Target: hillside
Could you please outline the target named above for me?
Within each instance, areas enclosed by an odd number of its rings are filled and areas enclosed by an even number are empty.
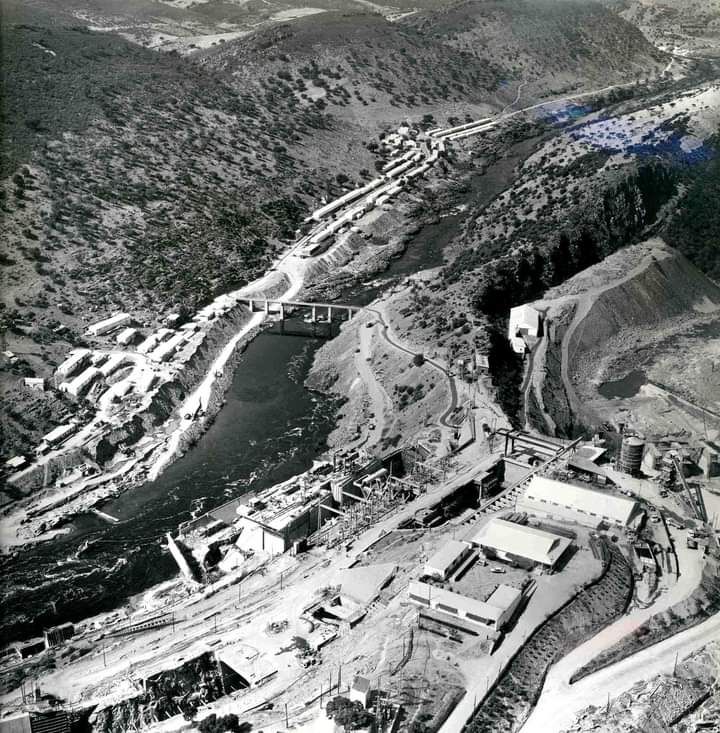
[[[718,45],[720,38],[720,7],[715,0],[604,0],[604,4],[616,12],[623,18],[638,27],[648,39],[662,49],[685,56],[706,57],[717,57],[719,52]]]
[[[526,60],[543,73],[534,77],[534,95],[554,89],[553,75],[572,75],[576,88],[620,78],[603,60],[618,43],[618,32],[628,36],[618,56],[630,68],[658,69],[658,56],[631,28],[605,10],[608,32],[599,33],[587,63],[578,63],[577,48],[562,39],[577,37],[599,11],[571,2],[572,13],[559,14],[550,4],[513,1],[518,23],[496,3],[465,5],[451,12],[422,10],[392,22],[378,13],[333,11],[272,25],[188,56],[150,51],[112,32],[95,32],[80,25],[77,2],[61,12],[42,0],[3,0],[3,139],[0,191],[4,234],[2,257],[5,274],[0,322],[8,348],[21,358],[1,373],[2,387],[16,386],[20,375],[48,376],[72,346],[82,345],[86,324],[121,309],[131,311],[141,326],[156,327],[169,311],[189,312],[258,275],[289,242],[309,209],[375,174],[379,136],[409,117],[428,125],[490,114],[515,101],[521,82],[513,62],[479,37],[475,48],[454,38],[471,12],[476,35],[492,10],[494,32],[528,45]],[[82,7],[109,13],[127,12],[151,29],[157,18],[174,17],[188,8],[137,1],[129,5],[99,0]],[[541,47],[530,42],[541,30],[551,51],[544,62]],[[217,5],[201,4],[188,12],[207,13]],[[3,424],[6,437],[18,428],[12,420]],[[51,427],[58,410],[45,411]],[[19,397],[15,414],[27,414]]]
[[[539,344],[532,362],[526,414],[532,423],[562,433],[572,432],[574,424],[596,425],[604,420],[629,422],[636,429],[658,431],[682,423],[676,414],[668,416],[668,410],[659,408],[663,399],[654,393],[629,394],[622,402],[604,398],[598,391],[598,386],[624,377],[634,369],[643,368],[654,382],[669,387],[694,403],[713,408],[720,406],[712,395],[720,385],[705,368],[711,364],[713,350],[707,340],[720,326],[720,287],[704,276],[681,255],[660,240],[652,240],[620,251],[547,292],[543,300],[533,302],[533,307],[545,314],[545,338]],[[684,416],[686,424],[693,416]]]

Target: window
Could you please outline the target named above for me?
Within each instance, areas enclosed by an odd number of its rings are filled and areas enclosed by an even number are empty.
[[[458,611],[457,609],[442,603],[437,603],[437,608],[453,614],[458,616]]]
[[[481,623],[488,626],[492,626],[495,624],[492,620],[484,618],[473,613],[469,612],[466,615],[468,619]]]

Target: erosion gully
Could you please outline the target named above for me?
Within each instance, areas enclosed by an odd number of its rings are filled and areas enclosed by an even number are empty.
[[[332,398],[308,391],[303,384],[323,339],[313,334],[311,327],[299,320],[286,325],[284,334],[275,325],[252,340],[239,361],[222,410],[194,447],[165,470],[158,479],[127,491],[101,508],[120,521],[111,525],[91,514],[75,518],[68,533],[47,542],[27,546],[0,561],[2,600],[0,604],[0,635],[5,642],[39,633],[46,626],[80,619],[121,605],[130,597],[172,577],[178,572],[173,560],[163,548],[165,532],[173,532],[181,522],[250,491],[261,490],[308,468],[314,459],[327,448],[326,440],[333,427],[338,405]],[[354,285],[337,299],[363,306],[380,296],[395,280],[442,264],[445,246],[461,233],[468,212],[488,203],[511,183],[516,165],[532,152],[532,141],[522,141],[484,172],[472,175],[456,203],[466,205],[424,226],[411,238],[402,256],[392,261],[379,280]]]

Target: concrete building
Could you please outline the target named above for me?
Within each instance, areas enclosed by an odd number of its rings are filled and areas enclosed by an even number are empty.
[[[87,330],[90,335],[95,336],[99,336],[121,327],[125,326],[131,322],[132,318],[130,314],[126,313],[118,313],[110,317],[94,324],[90,325]]]
[[[539,311],[529,305],[525,304],[511,309],[509,319],[508,336],[513,350],[520,354],[524,354],[531,343],[530,339],[535,339],[541,335],[542,331],[542,317]]]
[[[65,623],[65,624],[48,629],[44,631],[44,638],[46,650],[60,645],[74,636],[75,631],[73,623]]]
[[[466,542],[452,539],[448,542],[426,562],[424,570],[425,575],[433,576],[441,580],[445,580],[457,570],[472,552],[472,547]]]
[[[60,385],[60,389],[66,392],[75,398],[79,397],[87,391],[94,380],[102,375],[100,369],[92,366],[87,368],[69,382],[64,382]]]
[[[241,549],[267,552],[271,555],[281,554],[287,551],[295,539],[304,539],[322,524],[322,506],[332,507],[333,503],[329,480],[323,480],[312,486],[302,487],[296,483],[293,487],[288,482],[272,487],[271,491],[262,493],[246,504],[238,505],[237,512],[239,519],[236,525],[243,529],[237,544]],[[297,482],[297,476],[290,480]]]
[[[515,510],[543,517],[576,523],[595,528],[602,522],[622,526],[628,526],[638,514],[638,504],[634,500],[603,491],[580,487],[536,475],[522,494],[517,499]]]
[[[493,518],[481,528],[472,541],[483,550],[486,556],[503,560],[517,566],[528,568],[539,566],[551,570],[555,567],[571,545],[571,540],[556,534],[497,518]]]
[[[16,471],[22,468],[27,464],[27,460],[25,456],[19,455],[21,456],[15,456],[5,461],[4,466],[7,471]]]
[[[90,361],[91,353],[88,349],[80,349],[72,351],[65,361],[58,366],[55,373],[57,378],[62,379],[66,379],[71,376]]]
[[[157,346],[160,341],[160,339],[156,333],[152,333],[143,340],[137,347],[137,352],[141,354],[146,354],[153,350]]]
[[[185,340],[187,336],[186,332],[174,333],[176,334],[167,340],[162,341],[149,355],[149,358],[159,362],[164,362],[169,360],[180,346]]]
[[[521,590],[501,584],[486,601],[481,601],[422,582],[412,581],[409,586],[409,599],[421,607],[421,614],[440,622],[477,635],[500,631],[512,617],[520,602],[522,595]]]
[[[354,680],[350,689],[349,698],[352,701],[357,701],[361,703],[363,707],[367,708],[369,700],[371,688],[371,681],[363,676],[357,675]]]

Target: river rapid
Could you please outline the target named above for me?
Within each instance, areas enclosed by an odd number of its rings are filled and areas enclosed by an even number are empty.
[[[283,334],[276,325],[253,339],[239,360],[224,406],[194,447],[168,467],[157,480],[132,488],[100,508],[120,521],[115,525],[90,514],[74,519],[70,532],[46,542],[30,545],[0,560],[2,595],[0,603],[0,634],[5,642],[41,633],[43,628],[115,608],[134,595],[177,575],[177,566],[163,546],[165,532],[174,532],[179,523],[250,491],[263,489],[303,471],[327,448],[326,439],[334,427],[339,405],[334,399],[309,391],[303,386],[317,350],[325,340],[300,320],[288,323]],[[471,175],[452,212],[423,225],[409,240],[402,256],[392,261],[380,280],[352,286],[337,299],[362,306],[377,298],[396,280],[442,264],[444,250],[461,232],[472,208],[485,205],[512,181],[515,165],[531,152],[526,143],[485,171]]]

